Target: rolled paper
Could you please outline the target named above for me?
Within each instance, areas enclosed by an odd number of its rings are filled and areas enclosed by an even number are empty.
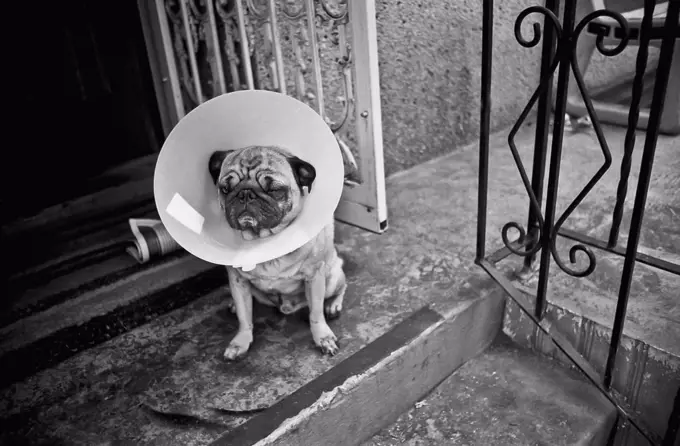
[[[150,219],[129,219],[129,225],[134,236],[133,245],[127,248],[126,251],[141,264],[145,263],[154,258],[163,256],[180,249],[180,245],[175,241],[160,220]]]

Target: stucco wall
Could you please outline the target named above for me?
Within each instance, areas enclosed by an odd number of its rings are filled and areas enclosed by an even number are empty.
[[[481,0],[445,1],[383,0],[377,2],[377,19],[386,173],[390,174],[446,153],[477,138],[479,130],[479,101],[481,76],[482,22],[482,4]],[[540,48],[524,49],[515,41],[513,28],[515,18],[521,10],[534,3],[528,0],[505,0],[495,9],[494,49],[492,99],[492,127],[498,128],[511,122],[521,111],[538,81]]]
[[[376,5],[386,171],[390,174],[447,153],[475,140],[479,133],[479,111],[481,71],[482,0],[379,0]],[[492,129],[499,129],[515,122],[538,83],[540,47],[525,49],[518,44],[514,35],[514,24],[517,16],[526,7],[543,3],[529,0],[498,0],[494,12],[494,42],[492,104]],[[630,48],[617,58],[606,58],[596,53],[585,81],[592,87],[602,86],[621,74],[634,73],[635,48]],[[532,32],[528,24],[525,28],[525,36],[530,37]],[[639,0],[630,0],[626,3],[639,3]],[[625,10],[634,8],[625,4]]]

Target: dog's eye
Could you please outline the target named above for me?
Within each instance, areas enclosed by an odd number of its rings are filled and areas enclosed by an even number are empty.
[[[269,192],[269,195],[276,200],[279,201],[285,200],[287,196],[287,191],[284,189],[277,189]]]
[[[222,193],[227,194],[237,186],[240,180],[233,172],[228,175],[220,180],[221,185],[219,189]]]
[[[274,180],[271,176],[267,175],[265,176],[260,176],[258,179],[259,182],[261,187],[266,191],[272,190],[272,186],[274,182]]]

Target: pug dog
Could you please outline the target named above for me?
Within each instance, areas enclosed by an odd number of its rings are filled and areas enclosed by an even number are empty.
[[[291,313],[303,306],[308,306],[310,330],[315,344],[326,354],[333,355],[338,351],[337,338],[327,323],[327,318],[335,318],[340,315],[347,285],[343,269],[343,260],[338,256],[334,241],[334,222],[332,216],[321,232],[306,244],[286,255],[257,265],[253,270],[246,271],[227,265],[228,278],[235,312],[239,323],[238,331],[225,350],[224,357],[228,360],[234,360],[246,354],[253,340],[253,298],[263,304],[277,307],[284,313]],[[291,224],[304,208],[306,197],[312,190],[316,176],[315,167],[277,146],[250,146],[232,151],[214,151],[209,160],[209,172],[216,187],[217,197],[227,225],[240,233],[244,240],[254,240],[278,234]]]

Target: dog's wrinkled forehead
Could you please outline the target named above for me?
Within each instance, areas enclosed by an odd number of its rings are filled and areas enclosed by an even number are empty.
[[[226,157],[222,167],[223,169],[227,168],[231,169],[238,168],[245,173],[254,170],[267,170],[277,172],[283,172],[292,170],[287,158],[292,155],[283,149],[277,147],[263,146],[249,146],[231,153]]]

